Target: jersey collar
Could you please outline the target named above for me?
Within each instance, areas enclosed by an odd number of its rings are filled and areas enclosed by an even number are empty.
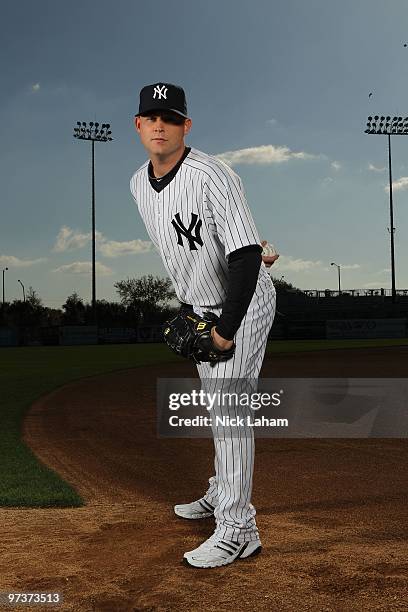
[[[167,186],[176,175],[182,163],[192,149],[186,146],[184,152],[182,156],[175,166],[165,175],[159,179],[154,177],[153,168],[151,161],[150,160],[147,169],[149,181],[151,185],[155,191],[159,192]]]

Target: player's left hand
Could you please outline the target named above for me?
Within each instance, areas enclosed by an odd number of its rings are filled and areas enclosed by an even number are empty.
[[[266,267],[270,267],[279,257],[280,256],[277,252],[275,255],[268,256],[266,255],[262,255],[262,261],[265,263]],[[261,242],[261,246],[264,247],[268,242],[269,241],[263,240]]]

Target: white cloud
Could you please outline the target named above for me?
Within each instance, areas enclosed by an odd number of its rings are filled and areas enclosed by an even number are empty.
[[[285,162],[294,159],[318,159],[320,156],[302,152],[294,152],[285,146],[263,145],[256,147],[252,147],[233,151],[229,151],[215,155],[218,159],[231,166],[241,164],[256,165],[268,165]]]
[[[92,271],[92,267],[91,262],[78,262],[78,261],[70,264],[66,264],[54,269],[54,273],[55,272],[67,274],[90,275]],[[96,261],[96,273],[100,276],[110,276],[113,272],[110,268]]]
[[[143,253],[153,250],[153,244],[149,241],[145,241],[138,239],[130,241],[117,241],[109,240],[100,232],[96,230],[96,248],[103,256],[111,258],[117,257],[122,255]],[[63,226],[58,234],[57,238],[53,247],[53,251],[58,252],[64,252],[84,247],[91,242],[92,236],[91,232],[86,233],[82,233],[78,230],[74,230],[67,226]]]
[[[8,255],[0,255],[0,265],[6,267],[10,266],[11,267],[29,267],[42,262],[46,261],[46,258],[40,258],[32,260],[24,260],[14,256]]]
[[[281,256],[274,265],[279,264],[279,268],[280,270],[296,272],[302,271],[306,272],[314,270],[329,272],[333,270],[333,266],[327,266],[320,260],[313,261],[293,258],[292,256],[282,256]],[[361,264],[345,264],[340,266],[341,270],[361,269]]]
[[[273,118],[266,120],[266,124],[272,126],[278,124],[277,119]]]
[[[347,270],[360,269],[362,265],[358,264],[339,264],[340,266],[340,271]],[[322,268],[325,272],[329,272],[332,273],[333,269],[336,270],[336,275],[337,273],[337,268],[334,266],[330,266],[329,266]]]
[[[316,261],[305,260],[301,259],[296,259],[291,256],[281,256],[274,265],[276,268],[279,263],[279,271],[286,271],[297,272],[302,271],[306,272],[321,268],[323,264],[320,260]]]
[[[33,87],[31,88],[33,92],[36,92],[40,90],[40,85],[41,84],[37,83],[31,86]]]
[[[321,178],[321,182],[320,180],[322,186],[327,186],[334,182],[334,179],[331,177],[326,177],[322,179]]]
[[[84,234],[70,228],[64,225],[59,232],[56,241],[52,250],[56,252],[63,252],[75,249],[84,247],[91,239],[91,232]]]
[[[369,171],[380,172],[378,173],[384,172],[386,168],[384,167],[377,167],[370,163],[368,165],[368,169]]]
[[[361,265],[359,264],[347,264],[349,265],[343,264],[345,265],[341,265],[341,270],[348,269],[348,270],[355,269],[360,269],[361,267]]]
[[[392,184],[393,190],[397,191],[401,191],[407,189],[408,189],[408,177],[402,177],[396,181],[393,181]],[[385,191],[389,191],[389,185],[386,185],[384,188]]]
[[[98,248],[99,252],[104,256],[110,258],[114,258],[123,255],[144,253],[153,250],[153,244],[149,241],[145,241],[138,239],[134,240],[120,242],[116,241],[110,241],[102,242]]]
[[[336,171],[340,170],[342,166],[341,165],[339,162],[335,161],[334,160],[331,164],[331,167]]]

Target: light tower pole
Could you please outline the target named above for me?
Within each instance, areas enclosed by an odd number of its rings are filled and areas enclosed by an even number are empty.
[[[9,270],[8,269],[8,267],[5,267],[2,272],[2,303],[4,307],[5,299],[5,271]]]
[[[331,262],[331,266],[336,266],[338,270],[338,285],[339,297],[341,293],[341,288],[340,271],[340,265],[336,264],[335,262]]]
[[[19,279],[18,278],[18,282],[21,284],[23,293],[23,299],[24,303],[26,301],[25,298],[25,289],[23,284],[21,280]]]
[[[77,126],[74,131],[73,137],[80,140],[86,140],[91,141],[92,145],[92,311],[94,324],[97,324],[96,309],[96,262],[95,258],[96,244],[95,235],[96,231],[95,226],[95,160],[94,147],[95,141],[102,142],[112,141],[111,132],[109,129],[111,124],[102,124],[99,130],[99,123],[90,122],[88,128],[86,122],[81,122],[77,121]]]
[[[390,226],[388,229],[390,236],[391,275],[392,295],[392,303],[396,302],[395,262],[394,241],[394,235],[395,231],[393,209],[392,177],[391,160],[391,135],[408,135],[408,117],[402,118],[403,117],[377,116],[369,116],[367,120],[367,127],[365,131],[366,134],[387,135],[388,139],[388,155],[389,177]]]

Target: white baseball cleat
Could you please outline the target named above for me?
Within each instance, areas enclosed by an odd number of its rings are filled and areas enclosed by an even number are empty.
[[[225,540],[214,534],[196,549],[185,553],[183,559],[184,563],[190,566],[198,568],[213,568],[223,566],[231,563],[238,559],[243,559],[254,556],[260,553],[262,549],[261,543],[259,539],[251,542],[240,542]]]
[[[203,498],[202,499],[186,504],[181,504],[174,506],[174,511],[177,516],[187,519],[200,519],[209,517],[213,516],[214,512],[214,506],[213,506]]]

